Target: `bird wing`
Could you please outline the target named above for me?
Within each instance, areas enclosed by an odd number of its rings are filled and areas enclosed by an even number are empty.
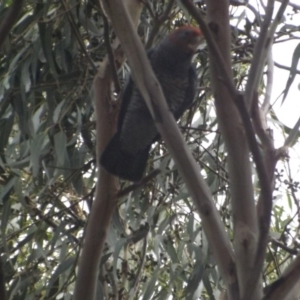
[[[130,75],[125,84],[122,92],[121,99],[121,105],[119,113],[118,122],[118,131],[121,130],[124,119],[126,114],[127,108],[132,98],[134,87],[135,85],[131,75]],[[150,61],[151,54],[153,51],[153,49],[151,49],[147,51],[147,55]],[[143,99],[140,100],[144,101]]]
[[[127,109],[128,106],[131,100],[134,84],[133,80],[131,76],[130,75],[125,84],[121,95],[121,105],[118,118],[118,131],[120,131],[124,120]]]
[[[179,108],[174,112],[174,116],[176,120],[178,120],[189,106],[191,105],[195,96],[197,88],[197,74],[194,66],[191,66],[189,69],[189,78],[188,85],[185,92],[185,98],[183,102]]]

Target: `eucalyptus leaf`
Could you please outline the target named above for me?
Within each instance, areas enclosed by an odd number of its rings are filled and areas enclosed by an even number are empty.
[[[293,54],[290,71],[289,77],[286,83],[286,86],[284,92],[283,90],[283,95],[282,104],[283,104],[288,94],[290,88],[297,74],[297,68],[300,56],[300,42],[296,47]]]

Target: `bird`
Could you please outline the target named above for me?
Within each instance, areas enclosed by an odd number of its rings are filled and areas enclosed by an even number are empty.
[[[130,76],[121,94],[121,105],[117,125],[117,130],[115,134],[108,143],[100,157],[100,165],[108,172],[123,179],[135,182],[140,182],[146,167],[149,154],[152,144],[161,138],[146,104],[141,94]],[[201,30],[195,27],[189,25],[185,25],[174,30],[160,42],[148,51],[147,55],[153,70],[160,84],[169,108],[177,121],[190,105],[195,97],[197,85],[197,75],[192,61],[193,57],[197,52],[203,38]]]

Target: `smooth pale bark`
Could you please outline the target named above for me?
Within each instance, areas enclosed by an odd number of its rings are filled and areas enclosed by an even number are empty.
[[[109,225],[117,202],[118,184],[118,179],[107,173],[103,168],[98,167],[98,176],[95,198],[85,231],[84,242],[81,256],[79,261],[78,274],[75,286],[74,296],[74,300],[94,300],[96,292],[99,269],[99,265]],[[116,109],[111,110],[112,90],[112,69],[108,57],[106,57],[100,67],[94,81],[94,99],[96,120],[97,162],[98,166],[98,160],[104,148],[114,133],[116,128]],[[124,3],[129,6],[132,17],[136,22],[136,26],[139,19],[142,6],[140,1],[134,0],[128,0]],[[120,66],[124,60],[124,56],[122,52],[119,48],[119,42],[115,40],[112,46],[115,51],[115,58]]]
[[[250,153],[244,127],[240,116],[228,87],[222,80],[222,74],[211,51],[209,51],[211,76],[211,81],[214,93],[219,125],[228,153],[228,168],[230,180],[230,186],[234,227],[234,245],[236,257],[236,265],[238,274],[240,293],[242,298],[248,292],[247,287],[249,272],[253,266],[257,247],[258,234],[257,217],[255,207],[250,158]],[[207,2],[207,22],[217,45],[220,49],[227,72],[231,77],[231,81],[233,81],[231,67],[231,36],[229,22],[229,1],[225,0],[211,0]],[[251,299],[259,299],[262,295],[262,291],[259,284],[254,291]]]

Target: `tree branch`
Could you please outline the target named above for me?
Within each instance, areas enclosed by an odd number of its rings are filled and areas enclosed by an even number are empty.
[[[251,176],[252,176],[248,145],[253,152],[258,148],[254,132],[249,115],[243,108],[243,97],[236,89],[233,83],[231,71],[230,40],[230,34],[228,10],[228,1],[209,1],[207,4],[208,27],[198,11],[190,0],[182,0],[182,2],[199,24],[204,35],[206,37],[210,55],[211,79],[213,87],[219,124],[228,152],[228,164],[230,180],[230,187],[232,198],[233,219],[235,231],[235,238],[234,242],[236,253],[236,258],[239,280],[239,285],[242,296],[247,293],[247,284],[249,272],[253,264],[257,245],[258,235],[258,231],[253,188]],[[254,292],[254,298],[260,294],[259,289],[254,289],[250,292]],[[258,171],[261,169],[259,165],[261,161],[254,161],[257,163]]]
[[[300,270],[300,256],[298,256],[287,269],[278,280],[277,280],[269,286],[267,288],[267,292],[263,299],[264,300],[290,299],[289,296],[299,295]],[[298,297],[296,297],[292,299],[298,299]]]
[[[84,244],[78,268],[78,274],[75,286],[74,296],[74,300],[94,300],[98,277],[99,265],[107,233],[113,212],[117,203],[118,179],[107,173],[98,163],[98,176],[95,199],[85,231]],[[111,109],[112,89],[112,71],[108,56],[106,57],[99,69],[94,81],[94,96],[96,120],[96,136],[97,146],[96,148],[97,162],[104,148],[114,133],[116,128],[116,118],[118,111],[117,109]],[[138,0],[127,0],[126,5],[136,8],[132,10],[132,18],[138,21],[142,6]],[[114,48],[117,54],[118,63],[122,64],[122,58],[124,62],[124,55],[120,52],[117,39],[114,44]]]
[[[103,16],[104,30],[104,36],[106,47],[108,54],[109,61],[112,69],[112,75],[116,92],[119,93],[121,90],[121,88],[118,77],[117,69],[114,56],[113,50],[111,46],[109,35],[109,27],[107,19],[105,15],[103,13],[102,18]]]
[[[219,80],[222,80],[231,94],[232,98],[235,98],[238,93],[237,89],[234,85],[230,72],[229,72],[224,59],[218,46],[211,30],[204,20],[199,10],[196,8],[191,0],[181,0],[182,3],[191,15],[197,22],[199,25],[208,45],[210,51],[216,62],[217,67],[219,70]]]
[[[0,299],[6,300],[6,296],[5,281],[5,275],[3,267],[3,261],[1,255],[0,258]]]
[[[145,47],[148,49],[151,47],[154,41],[154,39],[158,32],[161,26],[168,18],[174,4],[175,0],[169,0],[168,4],[164,12],[163,12],[161,16],[157,17],[154,18],[154,23],[147,42]]]
[[[274,20],[272,24],[271,23],[275,0],[268,0],[268,4],[266,8],[266,13],[261,29],[260,34],[257,40],[254,50],[252,62],[250,68],[249,75],[245,91],[245,101],[249,110],[252,106],[253,98],[254,94],[257,90],[260,81],[262,76],[263,70],[265,66],[265,62],[272,42],[275,31],[283,16],[283,14],[290,0],[283,0],[281,5]]]
[[[248,79],[246,86],[245,93],[245,99],[248,110],[251,108],[252,101],[254,93],[257,89],[260,80],[262,75],[262,73],[265,63],[266,56],[268,52],[268,29],[271,22],[274,8],[274,4],[275,0],[268,0],[268,4],[267,4],[265,17],[261,27],[260,34],[257,40],[254,48],[252,61],[249,72]]]
[[[176,163],[202,219],[202,224],[211,247],[213,254],[230,291],[237,291],[237,282],[231,246],[218,213],[214,204],[208,187],[200,174],[200,170],[186,146],[174,118],[168,108],[160,86],[153,72],[142,45],[135,31],[126,11],[122,0],[103,0],[115,31],[120,40],[128,59],[132,70],[132,76],[142,95],[152,115],[158,129],[166,143]]]
[[[19,14],[22,8],[23,4],[23,0],[14,0],[11,6],[10,7],[8,12],[5,18],[2,22],[0,26],[0,47],[2,46],[6,38],[11,31],[11,29],[17,20],[19,16]]]
[[[117,202],[117,191],[118,189],[117,178],[109,174],[99,166],[98,179],[95,198],[85,231],[83,248],[79,262],[79,266],[78,274],[75,286],[74,296],[74,300],[94,300],[97,283],[99,265],[104,244],[111,217]],[[110,69],[106,67],[105,76],[101,78],[97,76],[94,82],[94,91],[97,138],[97,159],[100,155],[101,151],[114,133],[115,126],[113,126],[115,117],[113,113],[108,113],[108,109],[111,84],[111,78]]]

